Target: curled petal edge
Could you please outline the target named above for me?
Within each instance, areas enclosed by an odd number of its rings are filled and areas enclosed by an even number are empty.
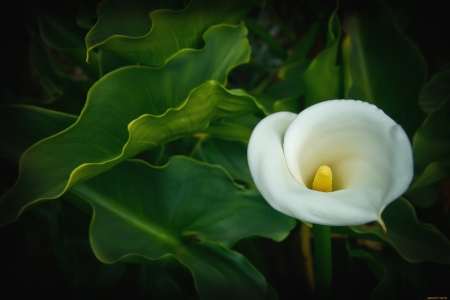
[[[358,225],[378,221],[385,231],[384,223],[381,218],[381,213],[384,208],[406,191],[412,179],[413,171],[412,149],[409,140],[402,128],[375,106],[364,102],[351,100],[333,100],[314,105],[297,115],[286,111],[273,114],[262,120],[255,129],[249,141],[248,154],[249,167],[256,185],[267,202],[275,209],[285,214],[301,220],[317,224],[339,226]],[[307,140],[323,133],[322,140],[332,140],[326,147],[331,151],[342,148],[349,150],[352,155],[360,151],[368,151],[368,153],[360,153],[353,159],[343,159],[341,151],[334,151],[339,154],[328,156],[329,163],[338,171],[336,175],[351,176],[350,180],[341,180],[341,188],[330,193],[324,193],[308,189],[312,178],[298,177],[306,160],[306,167],[309,159],[304,157],[302,152],[308,152],[312,161],[315,155],[321,155],[323,143],[314,144],[317,139]],[[368,142],[360,136],[373,126],[375,130],[369,130],[370,135],[374,138],[374,142],[364,145]],[[348,139],[353,129],[356,134],[356,139]],[[360,142],[354,151],[350,142]],[[297,144],[298,139],[304,141]],[[334,122],[341,122],[340,126]],[[357,174],[361,171],[365,174]]]

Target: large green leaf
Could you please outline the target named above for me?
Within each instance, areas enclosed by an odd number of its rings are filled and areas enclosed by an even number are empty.
[[[450,264],[450,242],[437,228],[430,224],[420,222],[416,216],[414,208],[409,202],[401,198],[389,204],[383,212],[382,216],[387,228],[387,233],[384,233],[382,229],[378,224],[371,226],[362,225],[358,226],[348,226],[356,233],[361,234],[360,237],[370,239],[374,235],[393,246],[404,259],[410,262],[422,262],[429,261],[441,263]]]
[[[285,238],[295,224],[295,220],[272,209],[257,191],[243,189],[234,183],[222,168],[212,166],[181,156],[174,156],[166,167],[152,167],[140,160],[126,161],[118,165],[113,169],[72,188],[71,191],[90,202],[95,211],[91,227],[91,240],[94,251],[102,261],[113,262],[133,253],[137,254],[136,249],[140,249],[140,254],[152,259],[162,258],[161,249],[183,246],[185,242],[201,241],[219,243],[225,246],[230,246],[240,239],[254,235],[265,236],[279,241]],[[118,234],[120,229],[131,234],[119,233],[124,240],[108,237],[107,232],[113,235]],[[139,238],[135,239],[135,235],[148,235],[147,240]],[[150,246],[149,240],[155,240],[154,248]],[[133,244],[131,240],[143,242]],[[111,231],[112,226],[117,229]]]
[[[342,98],[342,80],[341,67],[337,66],[338,62],[338,56],[340,49],[341,28],[338,13],[338,7],[336,7],[329,19],[328,27],[326,48],[313,59],[308,68],[304,73],[301,81],[304,89],[306,107],[323,101]]]
[[[217,241],[227,244],[232,244],[234,240],[251,235],[262,235],[278,240],[283,239],[295,224],[293,220],[271,209],[258,193],[246,191],[234,185],[220,168],[206,166],[181,157],[173,160],[171,164],[163,168],[152,168],[142,162],[122,163],[129,166],[127,170],[121,165],[94,179],[74,188],[64,195],[64,200],[68,199],[79,207],[77,191],[84,193],[93,188],[91,183],[100,181],[104,184],[95,185],[97,194],[89,202],[96,203],[104,212],[109,207],[101,208],[101,199],[108,198],[108,192],[114,195],[127,194],[126,199],[118,199],[117,205],[125,207],[124,212],[119,218],[124,217],[133,208],[128,206],[130,200],[147,202],[149,197],[142,198],[143,195],[161,195],[160,201],[184,201],[186,207],[167,203],[163,206],[169,210],[174,209],[185,210],[194,215],[198,213],[202,219],[196,219],[197,229],[191,230],[205,232],[204,237],[197,234],[195,240],[200,237],[206,240]],[[234,291],[230,294],[226,291],[224,298],[234,296],[238,293],[249,293],[249,284],[257,287],[261,278],[258,274],[255,282],[249,282],[247,276],[254,276],[254,270],[242,256],[218,246],[204,243],[198,245],[189,245],[188,251],[182,250],[177,258],[192,271],[202,296],[206,298],[214,298],[218,297],[215,291],[218,285],[225,289],[231,285]],[[41,138],[49,135],[53,131],[65,128],[56,121],[60,119],[73,122],[76,118],[46,110],[21,106],[8,109],[13,126],[16,116],[26,115],[28,109],[37,117],[29,119],[26,123],[30,128],[39,126],[45,120],[53,120],[54,126],[43,126]],[[59,251],[64,266],[70,268],[77,255],[85,250],[80,238],[73,237],[65,231],[63,245],[57,247],[71,248],[70,252]],[[75,268],[71,272],[78,274],[73,284],[77,292],[84,293],[84,279],[88,280],[92,274],[85,272],[83,265],[75,264]],[[98,283],[111,280],[115,280],[112,273],[101,273],[112,268],[116,271],[116,267],[98,265],[101,276],[94,278]],[[25,148],[32,143],[33,132],[26,128],[15,133],[23,138]],[[115,188],[127,190],[123,192],[114,191],[106,192],[111,186],[114,177],[122,178]],[[211,277],[211,271],[215,274],[232,274],[232,277],[222,282],[216,277]],[[62,210],[65,214],[63,220],[68,222],[73,214],[65,215],[70,211]],[[187,195],[186,199],[182,200],[168,193]],[[132,164],[138,164],[145,173],[132,169]],[[259,216],[249,223],[248,214]],[[73,231],[75,223],[71,227],[63,226],[63,231],[69,229]],[[211,186],[211,180],[205,182],[204,178],[211,178],[216,183]],[[222,193],[227,187],[231,190],[231,194]],[[158,215],[158,209],[152,209],[153,214]],[[259,294],[262,290],[257,290],[258,298],[264,298]],[[218,195],[226,197],[227,201],[223,201]],[[130,230],[130,226],[125,226],[124,231]],[[156,181],[145,175],[153,175]],[[77,228],[78,236],[83,230]],[[190,238],[182,238],[183,241],[190,241]],[[128,185],[130,180],[136,187]],[[199,205],[199,200],[207,201]],[[157,205],[151,201],[148,205]],[[90,214],[90,208],[84,209]],[[83,214],[78,213],[77,220]],[[246,225],[235,225],[243,222]],[[151,292],[155,292],[152,284]],[[178,161],[178,166],[172,163]],[[111,248],[105,243],[104,247]],[[181,174],[178,170],[185,170]],[[226,212],[233,209],[233,213]],[[18,142],[16,138],[12,143]],[[218,222],[218,217],[223,219]],[[174,182],[174,178],[180,179]],[[224,233],[224,227],[228,233]],[[97,214],[97,218],[102,218]]]
[[[114,168],[80,185],[73,187],[71,191],[91,204],[94,210],[90,231],[91,244],[95,254],[103,262],[110,263],[138,256],[153,260],[163,259],[173,256],[190,269],[193,274],[200,296],[205,298],[224,299],[243,298],[256,295],[261,299],[265,292],[265,283],[263,278],[248,262],[243,256],[216,244],[217,243],[228,246],[245,237],[259,235],[278,240],[284,239],[295,224],[294,220],[272,209],[257,191],[248,191],[236,185],[221,168],[208,165],[183,157],[173,157],[165,167],[152,167],[142,161],[136,160],[123,162]]]
[[[203,50],[183,50],[162,68],[157,69],[146,67],[127,67],[108,74],[95,84],[89,93],[86,106],[77,122],[71,127],[57,135],[36,144],[23,155],[19,169],[19,178],[16,184],[0,201],[2,224],[14,221],[23,207],[42,199],[52,199],[57,197],[70,187],[112,167],[123,160],[145,150],[206,128],[212,119],[243,114],[258,109],[253,98],[229,93],[218,81],[206,81],[212,79],[225,83],[228,70],[238,64],[247,61],[250,51],[245,37],[246,31],[242,25],[236,26],[223,25],[212,28],[205,34],[206,46]]]
[[[131,0],[126,1],[120,0],[107,0],[101,2],[97,8],[98,21],[91,29],[86,38],[87,46],[91,47],[102,42],[115,35],[119,36],[138,37],[143,36],[151,30],[152,22],[149,13],[158,9],[182,9],[183,5],[182,1],[170,0],[153,1]]]
[[[204,0],[193,0],[183,11],[157,10],[151,12],[152,27],[146,35],[138,37],[134,36],[142,33],[143,21],[141,9],[149,11],[150,6],[143,1],[134,1],[132,6],[127,2],[120,3],[133,15],[137,14],[136,18],[130,17],[126,19],[127,25],[126,33],[133,36],[123,36],[119,35],[123,30],[116,31],[115,27],[116,18],[107,18],[93,27],[86,37],[86,44],[89,52],[96,48],[108,50],[132,61],[152,66],[161,66],[170,57],[178,51],[185,48],[199,49],[203,44],[201,37],[208,28],[216,24],[235,24],[252,8],[257,4],[255,0],[247,1],[238,0],[215,2]],[[105,2],[105,7],[100,6],[103,15],[103,8],[108,11],[104,14],[111,14],[111,8],[116,1]],[[99,15],[100,21],[103,16]],[[132,30],[129,28],[138,28]]]
[[[124,58],[106,50],[102,50],[100,49],[97,56],[98,60],[99,72],[99,76],[102,77],[107,74],[117,69],[122,67],[136,65],[136,64]]]
[[[388,10],[377,1],[373,1],[370,5],[346,18],[345,25],[348,31],[348,37],[350,44],[350,50],[349,57],[344,57],[350,70],[351,78],[351,84],[344,97],[351,99],[362,100],[375,104],[402,126],[411,137],[419,126],[423,118],[423,114],[417,104],[420,91],[426,79],[426,63],[420,51],[414,43],[397,28]]]

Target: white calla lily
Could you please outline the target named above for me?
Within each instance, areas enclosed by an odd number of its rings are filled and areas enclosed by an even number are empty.
[[[377,221],[385,228],[380,214],[386,206],[405,192],[413,178],[413,167],[412,148],[405,131],[381,110],[369,103],[352,100],[331,100],[314,105],[297,114],[286,112],[275,113],[262,120],[253,131],[248,145],[248,160],[251,173],[257,187],[268,203],[275,209],[285,214],[301,220],[317,224],[338,226],[357,225]],[[312,183],[318,169],[323,165],[328,166],[332,173],[332,192],[323,192],[312,189]]]

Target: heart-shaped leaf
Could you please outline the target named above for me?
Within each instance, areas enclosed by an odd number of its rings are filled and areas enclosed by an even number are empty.
[[[185,48],[199,49],[203,43],[201,37],[208,28],[216,24],[236,24],[249,10],[255,6],[257,1],[241,1],[237,0],[214,2],[203,0],[192,0],[188,6],[183,11],[155,10],[149,14],[153,24],[150,30],[146,35],[139,37],[118,35],[124,30],[114,31],[115,25],[110,24],[116,22],[116,18],[108,18],[103,22],[100,14],[99,21],[86,36],[86,44],[89,52],[96,48],[108,50],[132,61],[152,66],[161,66],[170,57],[178,51]],[[148,11],[149,7],[148,1],[134,1],[132,6],[127,2],[117,1],[122,5],[133,15],[142,16],[141,9]],[[142,17],[127,18],[127,23],[132,22],[128,27],[137,28],[143,21]],[[115,1],[109,1],[100,6],[99,15],[104,9],[110,11],[110,6],[114,5]],[[142,34],[141,29],[137,32],[126,29],[127,34]]]
[[[232,67],[248,60],[250,50],[245,36],[246,32],[244,25],[233,26],[223,25],[211,29],[205,34],[206,46],[203,50],[184,50],[170,60],[163,68],[135,67],[123,68],[104,77],[93,86],[89,93],[86,106],[77,122],[68,129],[53,137],[36,144],[24,154],[19,168],[20,172],[18,182],[0,201],[2,224],[15,220],[23,207],[42,199],[53,199],[65,192],[69,187],[88,179],[112,167],[123,160],[145,150],[206,128],[211,120],[216,118],[244,114],[258,109],[252,97],[236,95],[227,91],[216,81],[207,81],[214,79],[224,83],[228,72]],[[226,51],[217,51],[217,49],[229,49]]]
[[[230,246],[240,239],[254,235],[269,237],[279,241],[285,238],[294,225],[296,221],[273,210],[256,191],[245,190],[235,184],[221,168],[211,166],[183,157],[173,157],[165,167],[151,167],[140,160],[126,161],[80,185],[73,187],[71,191],[91,204],[94,210],[90,231],[91,244],[95,254],[103,262],[111,263],[137,255],[152,260],[157,260],[173,256],[190,269],[195,279],[197,288],[201,297],[231,299],[265,295],[265,280],[248,262],[243,256],[216,244]]]

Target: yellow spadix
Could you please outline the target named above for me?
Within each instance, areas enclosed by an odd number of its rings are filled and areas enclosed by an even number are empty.
[[[317,171],[312,185],[312,189],[317,191],[324,192],[331,192],[332,190],[332,173],[331,168],[325,165],[323,165],[319,167],[318,171]]]

